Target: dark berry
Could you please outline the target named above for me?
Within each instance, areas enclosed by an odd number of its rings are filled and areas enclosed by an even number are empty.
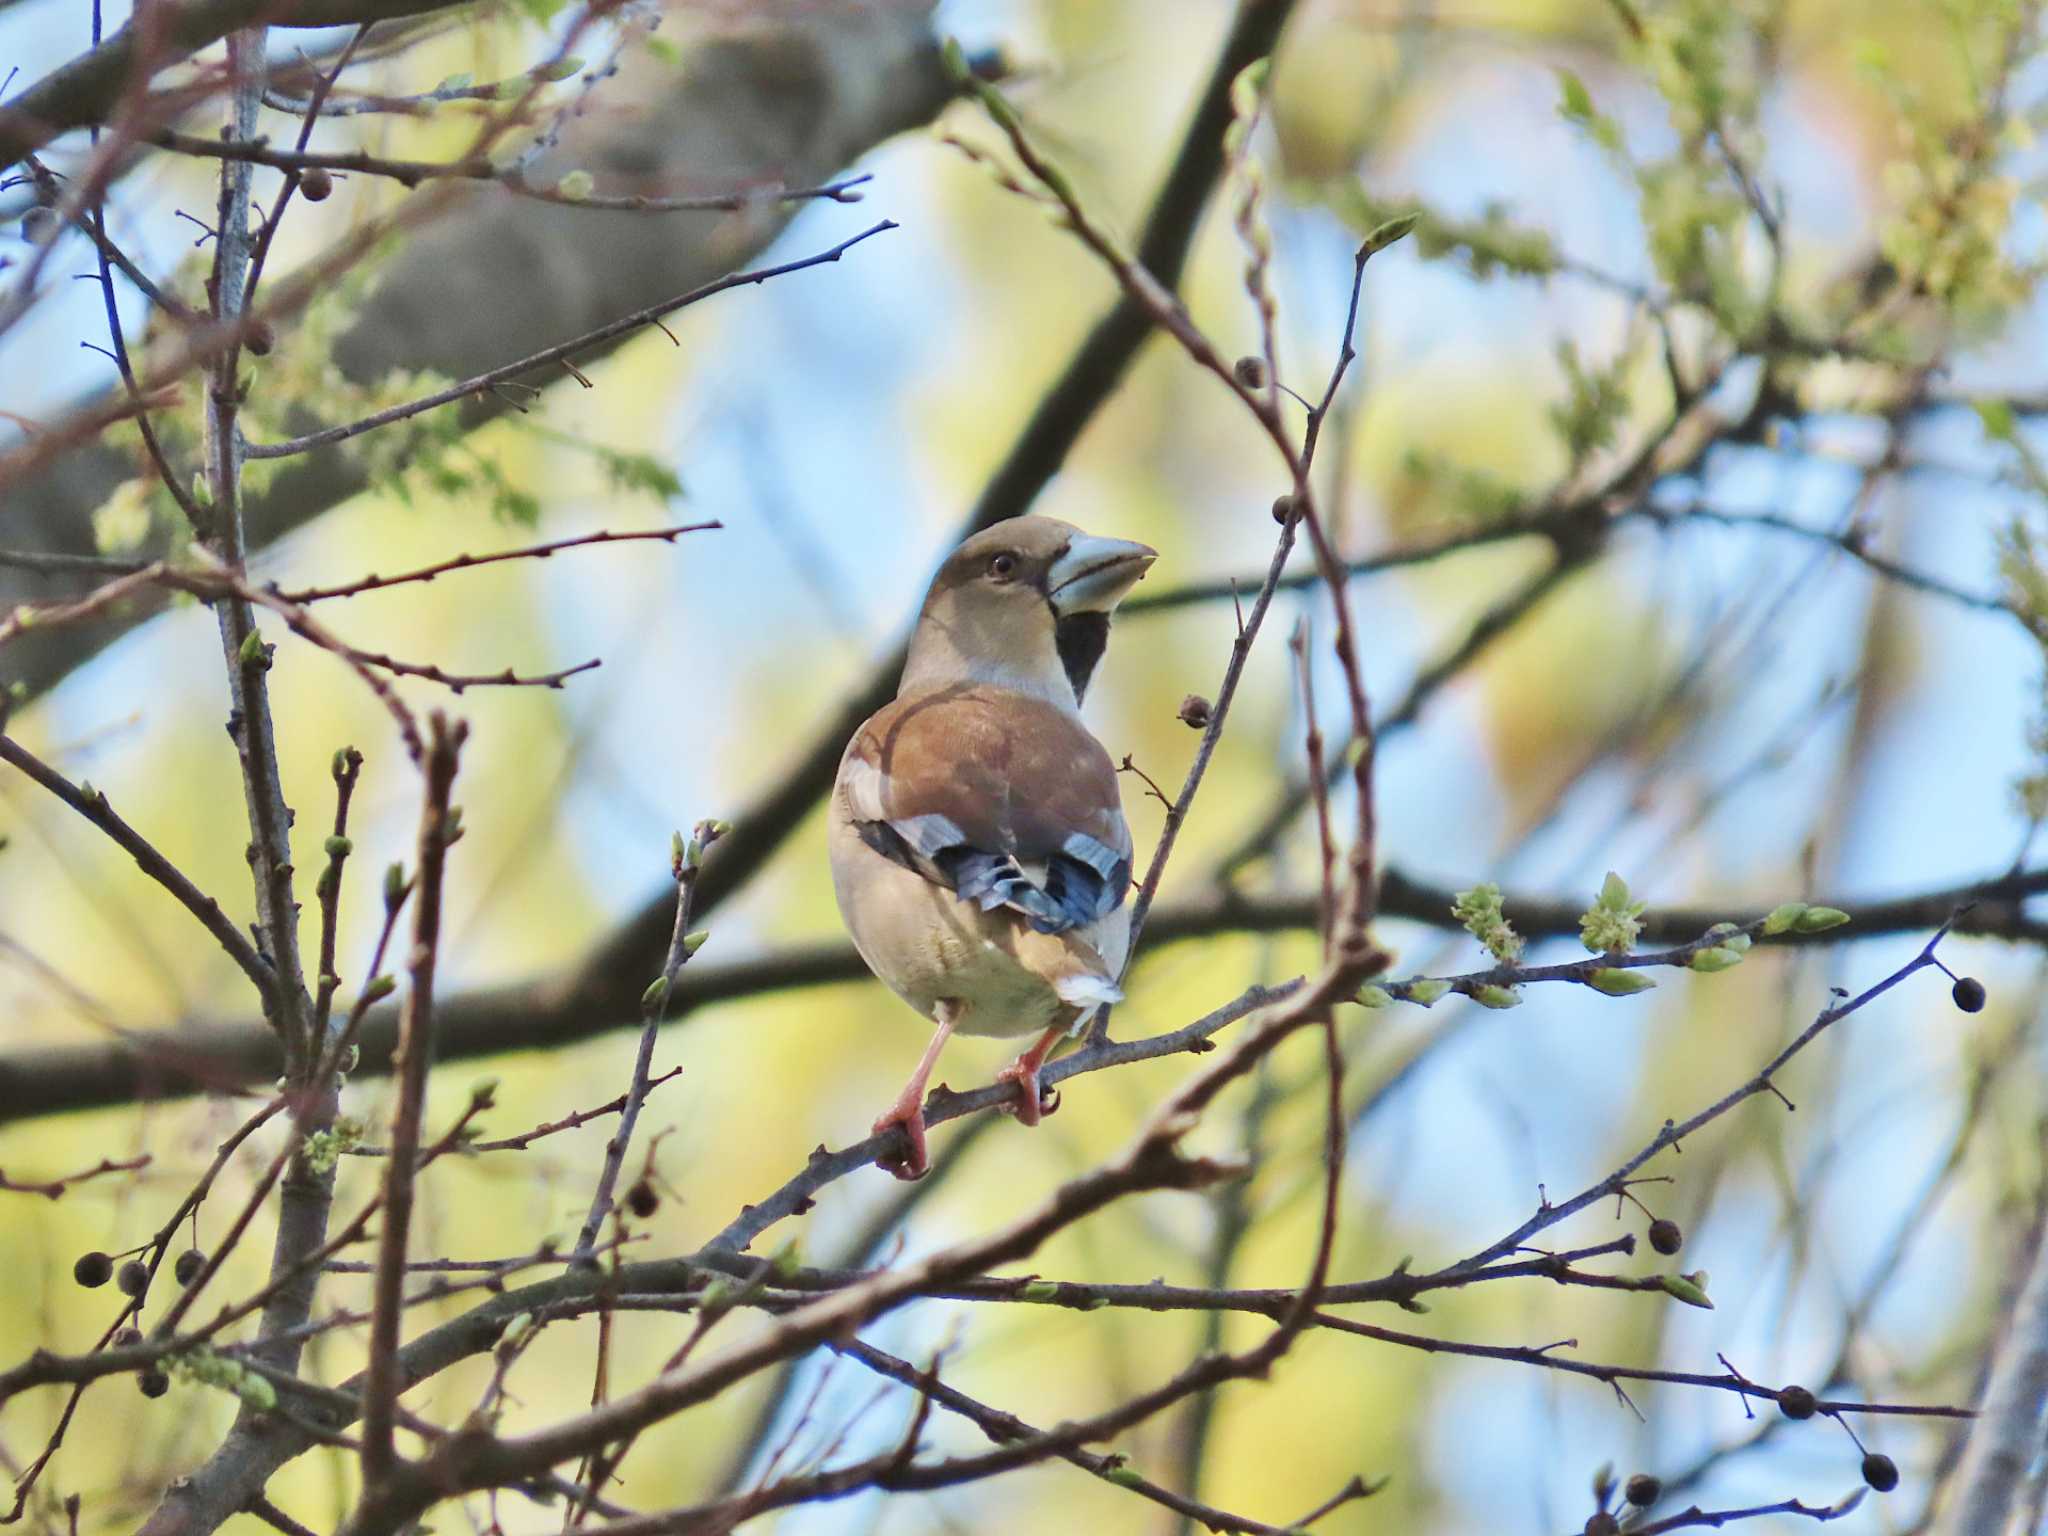
[[[654,1215],[659,1208],[660,1200],[657,1192],[648,1180],[642,1179],[631,1186],[626,1196],[626,1205],[633,1215],[644,1220]]]
[[[1212,706],[1206,698],[1195,694],[1189,694],[1182,700],[1176,716],[1191,728],[1199,730],[1207,727],[1212,715]]]
[[[150,1277],[149,1267],[139,1260],[129,1260],[120,1267],[117,1277],[117,1285],[122,1292],[132,1298],[140,1298],[147,1290]]]
[[[93,1251],[80,1256],[74,1265],[73,1274],[76,1284],[86,1288],[97,1288],[107,1283],[113,1276],[113,1264],[109,1255],[100,1251]]]
[[[138,1383],[140,1390],[145,1397],[154,1398],[162,1397],[168,1392],[170,1384],[167,1374],[157,1367],[151,1367],[141,1373]]]
[[[1683,1244],[1684,1236],[1682,1229],[1678,1223],[1667,1218],[1660,1218],[1652,1222],[1648,1230],[1649,1241],[1655,1251],[1664,1255],[1673,1255],[1679,1252]]]
[[[139,1329],[132,1327],[124,1327],[115,1334],[111,1341],[112,1347],[118,1349],[134,1347],[142,1343],[143,1337]]]
[[[262,357],[271,354],[275,344],[275,330],[267,321],[258,319],[250,322],[244,336],[244,345],[252,355]]]
[[[1637,1474],[1630,1477],[1625,1485],[1624,1496],[1629,1504],[1639,1507],[1647,1507],[1657,1502],[1662,1493],[1661,1481],[1655,1477],[1645,1474]]]
[[[329,171],[320,167],[313,167],[304,172],[299,183],[300,194],[308,201],[317,203],[326,200],[333,192],[333,181]]]
[[[1583,1528],[1583,1536],[1618,1536],[1619,1524],[1614,1515],[1601,1510],[1588,1518]]]
[[[1955,980],[1952,990],[1953,1001],[1960,1010],[1970,1013],[1980,1012],[1985,1006],[1987,994],[1983,983],[1975,978],[1966,976]]]
[[[1275,522],[1284,526],[1294,518],[1297,510],[1294,495],[1284,494],[1276,498],[1272,506],[1272,515]]]
[[[202,1271],[206,1263],[206,1253],[196,1248],[189,1248],[178,1255],[174,1265],[174,1278],[180,1287],[189,1287]]]
[[[1811,1418],[1817,1410],[1817,1401],[1814,1394],[1804,1386],[1792,1385],[1782,1389],[1777,1397],[1781,1411],[1786,1417],[1796,1420],[1805,1420]]]
[[[1248,390],[1262,390],[1267,386],[1268,370],[1263,359],[1252,354],[1237,358],[1232,369],[1233,377],[1239,385]]]
[[[1899,1480],[1899,1471],[1890,1456],[1879,1453],[1869,1453],[1863,1458],[1861,1470],[1865,1482],[1873,1489],[1882,1493],[1891,1491],[1897,1487]]]

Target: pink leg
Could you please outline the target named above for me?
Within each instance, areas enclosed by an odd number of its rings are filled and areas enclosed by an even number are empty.
[[[899,1126],[910,1144],[908,1156],[900,1159],[884,1157],[877,1160],[879,1165],[900,1179],[910,1181],[922,1178],[929,1168],[923,1107],[928,1082],[943,1047],[953,1031],[959,1015],[958,1004],[942,999],[938,1005],[938,1027],[911,1078],[895,1103],[873,1124],[873,1132],[879,1135]]]
[[[1053,1047],[1066,1032],[1065,1026],[1056,1025],[1046,1031],[1039,1041],[996,1076],[997,1083],[1015,1083],[1018,1088],[1018,1101],[1013,1111],[1024,1126],[1035,1126],[1040,1122],[1043,1112],[1038,1072]]]

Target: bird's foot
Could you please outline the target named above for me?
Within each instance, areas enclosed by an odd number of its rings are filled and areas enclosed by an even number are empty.
[[[908,1152],[901,1155],[883,1155],[876,1159],[877,1165],[900,1180],[908,1182],[923,1179],[930,1166],[927,1148],[926,1129],[921,1100],[908,1099],[900,1101],[875,1122],[872,1128],[874,1134],[881,1136],[899,1128],[908,1143]]]
[[[1060,1100],[1056,1089],[1048,1093],[1041,1087],[1039,1075],[1040,1062],[1027,1055],[1000,1071],[994,1080],[999,1084],[1015,1084],[1018,1092],[1015,1102],[997,1106],[1005,1112],[1015,1114],[1021,1124],[1035,1127],[1044,1116],[1053,1113],[1058,1107]]]

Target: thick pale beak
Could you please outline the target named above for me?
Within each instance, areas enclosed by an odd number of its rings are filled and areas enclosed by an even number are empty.
[[[1047,592],[1051,604],[1059,615],[1111,611],[1156,559],[1156,551],[1140,543],[1082,535],[1075,537],[1048,571]]]

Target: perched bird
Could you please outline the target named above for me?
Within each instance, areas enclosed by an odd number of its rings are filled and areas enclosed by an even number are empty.
[[[836,897],[860,954],[877,977],[938,1027],[908,1085],[874,1129],[903,1128],[909,1155],[885,1166],[902,1179],[920,1178],[928,1167],[922,1104],[934,1064],[951,1034],[1041,1037],[997,1078],[1017,1086],[1019,1120],[1035,1125],[1042,1115],[1038,1071],[1052,1045],[1122,996],[1117,985],[1128,952],[1132,843],[1111,758],[1080,720],[1079,704],[1106,645],[1111,611],[1156,558],[1147,545],[1086,535],[1058,520],[1029,515],[1003,521],[969,538],[942,564],[925,598],[896,698],[859,728],[843,755],[829,813],[829,847]]]

